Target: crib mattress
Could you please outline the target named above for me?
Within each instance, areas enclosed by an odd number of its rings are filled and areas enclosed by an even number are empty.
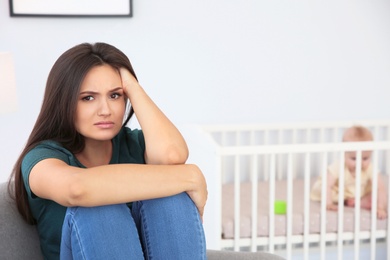
[[[228,239],[234,237],[234,184],[225,184],[222,188],[222,237]],[[303,234],[304,228],[304,219],[303,215],[304,209],[304,179],[297,179],[293,181],[293,200],[292,235],[298,235]],[[251,238],[251,183],[245,182],[240,184],[240,238]],[[258,182],[258,219],[257,236],[262,237],[270,235],[269,234],[269,182]],[[320,233],[321,218],[320,211],[320,202],[310,201],[310,216],[309,233]],[[332,211],[327,211],[326,233],[338,232],[338,212]],[[354,208],[344,207],[344,232],[353,232],[354,228]],[[286,215],[275,215],[275,219],[274,232],[275,236],[282,236],[286,235]],[[275,200],[287,200],[287,183],[284,179],[283,181],[276,181],[276,189]],[[361,210],[360,227],[360,231],[366,231],[371,229],[371,212],[367,210]],[[377,221],[377,230],[385,230],[387,226],[387,219]],[[383,176],[387,184],[387,177]]]

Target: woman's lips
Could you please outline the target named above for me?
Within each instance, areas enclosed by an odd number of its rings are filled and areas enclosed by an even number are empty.
[[[103,121],[101,122],[95,123],[96,126],[100,128],[106,129],[111,128],[114,126],[114,122],[108,121]]]

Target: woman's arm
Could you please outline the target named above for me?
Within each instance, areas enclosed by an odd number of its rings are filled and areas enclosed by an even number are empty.
[[[132,164],[121,164],[107,165],[89,168],[81,168],[70,166],[58,159],[45,159],[36,164],[31,171],[29,178],[30,189],[36,195],[42,198],[52,200],[64,206],[83,206],[87,207],[123,203],[134,201],[164,197],[174,195],[183,192],[187,192],[197,207],[202,217],[207,197],[207,189],[205,180],[200,170],[197,166],[188,164],[174,165],[154,165]]]
[[[121,68],[120,72],[122,80],[123,88],[131,103],[144,134],[146,147],[145,159],[148,164],[181,164],[185,163],[188,157],[188,150],[186,142],[179,131],[157,106],[146,93],[131,73],[127,69]]]

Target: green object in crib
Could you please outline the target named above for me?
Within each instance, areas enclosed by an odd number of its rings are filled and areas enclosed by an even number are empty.
[[[274,210],[275,214],[281,215],[286,214],[286,210],[287,204],[286,206],[286,201],[278,200],[277,199],[274,203]]]

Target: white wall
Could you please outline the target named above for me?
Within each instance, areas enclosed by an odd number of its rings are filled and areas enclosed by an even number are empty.
[[[1,0],[0,5],[0,51],[11,51],[14,56],[19,102],[19,112],[1,116],[0,139],[0,181],[6,180],[13,165],[28,136],[39,111],[47,75],[53,63],[62,52],[78,43],[104,41],[113,44],[127,53],[132,62],[142,84],[152,97],[173,121],[179,125],[198,123],[280,122],[289,121],[361,119],[389,119],[390,113],[387,104],[390,82],[390,1],[329,1],[245,0],[241,1],[223,0],[164,0],[133,0],[134,16],[129,18],[9,18],[8,0]]]

